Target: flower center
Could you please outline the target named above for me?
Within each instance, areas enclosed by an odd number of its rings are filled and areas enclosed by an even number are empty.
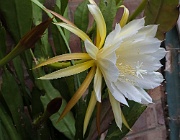
[[[135,68],[131,66],[126,64],[126,65],[123,63],[118,63],[117,66],[120,72],[120,80],[124,81],[129,82],[132,84],[135,84],[135,80],[134,82],[133,77],[142,78],[143,80],[143,75],[146,74],[147,74],[147,70],[142,69],[143,63],[142,61],[141,63],[138,61],[135,67]]]
[[[139,79],[141,77],[143,80],[143,75],[141,74],[147,74],[147,70],[145,70],[141,69],[143,65],[143,62],[140,63],[138,60],[136,68],[136,75]],[[139,78],[139,76],[140,76],[140,77]]]

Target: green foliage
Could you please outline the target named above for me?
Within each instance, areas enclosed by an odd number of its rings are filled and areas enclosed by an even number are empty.
[[[130,127],[134,126],[133,125],[142,113],[146,108],[147,107],[133,101],[129,101],[128,104],[129,102],[129,107],[125,106],[122,109],[124,115]],[[118,140],[123,138],[129,131],[129,129],[123,125],[122,130],[122,131],[117,127],[115,122],[113,122],[111,126],[109,128],[106,138],[106,140]]]
[[[20,135],[22,139],[25,139],[27,135],[29,140],[30,138],[31,140],[30,128],[28,128],[28,126],[30,127],[30,120],[27,121],[26,118],[27,117],[24,112],[24,109],[23,102],[20,90],[17,83],[16,82],[14,78],[10,72],[6,69],[5,68],[3,75],[2,74],[2,79],[3,85],[2,83],[1,93],[10,112],[12,116],[13,122],[14,122],[17,129],[17,131]],[[11,83],[11,88],[8,87],[10,86],[9,84]],[[12,101],[14,101],[13,103],[12,105]]]
[[[68,50],[66,46],[66,43],[61,34],[60,34],[57,26],[52,24],[51,26],[53,39],[55,49],[56,55],[64,54],[64,53],[68,52]],[[58,13],[62,12],[61,11],[60,6],[60,4],[58,4],[58,0],[55,5],[54,11]],[[68,31],[66,33],[64,30],[64,34],[67,40],[69,40],[69,37],[70,35]],[[68,18],[67,16],[67,12],[68,8],[67,8],[65,9],[64,10],[64,17]]]
[[[16,44],[24,34],[31,29],[32,21],[32,5],[31,1],[27,0],[11,0],[7,1],[0,1],[0,10],[2,17],[5,21],[5,23],[6,27],[13,37],[13,38]]]
[[[17,132],[13,124],[12,120],[9,115],[6,111],[1,103],[0,104],[0,139],[3,140],[8,140],[6,139],[15,140],[21,140],[20,136]]]
[[[116,4],[117,8],[122,5],[122,4],[124,0],[116,0]]]
[[[1,25],[1,21],[0,24],[0,51],[1,49],[0,54],[0,59],[4,57],[6,50],[5,37],[6,34],[5,31],[4,27]]]
[[[179,1],[177,0],[149,0],[145,9],[145,17],[146,25],[151,24],[157,24],[159,25],[157,34],[155,35],[161,40],[163,40],[165,37],[165,33],[168,31],[175,25],[179,15],[178,4]]]
[[[74,15],[74,21],[75,25],[83,31],[86,32],[87,30],[87,29],[89,22],[89,16],[88,18],[89,13],[87,4],[90,2],[88,0],[84,0],[81,4],[78,5],[80,6],[78,6]]]
[[[55,128],[64,134],[70,139],[73,139],[75,134],[75,121],[73,116],[72,113],[68,113],[58,124],[57,121],[64,108],[66,105],[66,101],[64,100],[63,99],[61,109],[55,114],[51,117],[50,118]],[[51,81],[45,81],[36,79],[35,82],[36,85],[40,90],[44,90],[45,94],[44,92],[45,95],[40,97],[41,100],[44,107],[45,109],[47,105],[52,99],[53,99],[61,96],[58,90],[55,89],[50,82]],[[45,74],[44,73],[42,70],[38,69],[33,71],[35,79],[36,78],[40,77]]]
[[[102,13],[106,23],[107,33],[107,34],[112,31],[112,29],[113,21],[114,21],[117,10],[116,5],[116,1],[114,0],[105,0],[107,1],[101,0],[100,3],[99,7],[100,7]]]

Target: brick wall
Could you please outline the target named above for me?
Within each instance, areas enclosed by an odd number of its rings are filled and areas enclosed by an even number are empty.
[[[153,98],[154,104],[150,104],[140,117],[136,122],[132,128],[132,132],[129,132],[125,138],[123,139],[126,140],[166,140],[167,138],[165,120],[164,113],[165,99],[164,88],[162,84],[161,86],[149,91],[150,96]],[[131,14],[134,10],[142,0],[124,0],[124,4],[130,11]],[[70,9],[69,14],[71,19],[73,20],[73,17],[74,11],[80,2],[84,0],[69,0],[69,7]],[[75,36],[73,35],[71,39],[71,43],[70,46],[72,47],[73,51],[78,51],[80,50],[75,50],[73,46],[80,46],[78,45],[79,39]],[[122,10],[118,11],[117,21],[121,18]],[[140,18],[142,15],[141,13]]]

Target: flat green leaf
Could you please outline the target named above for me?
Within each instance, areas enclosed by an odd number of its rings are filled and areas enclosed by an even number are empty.
[[[37,25],[41,23],[42,21],[42,9],[33,4],[32,5],[32,9],[33,21],[34,25]],[[38,0],[39,2],[44,3],[45,0]]]
[[[146,5],[144,16],[146,17],[145,20],[145,24],[147,25],[151,24],[155,24],[159,25],[157,34],[156,35],[158,39],[163,40],[165,36],[165,33],[171,29],[176,23],[179,15],[178,4],[178,0],[149,0],[147,6]]]
[[[117,8],[122,5],[122,4],[124,0],[116,0],[116,4]]]
[[[61,2],[61,13],[64,13],[66,10],[68,4],[68,0],[64,0],[62,1]]]
[[[0,12],[4,19],[7,27],[10,32],[12,35],[15,41],[16,44],[20,39],[26,32],[30,30],[32,23],[32,8],[31,1],[29,0],[11,0],[5,1],[7,0],[1,0],[0,3]]]
[[[6,33],[4,28],[1,24],[1,21],[0,23],[0,59],[4,57],[6,52],[6,43],[5,45],[6,42],[5,37]]]
[[[83,129],[84,119],[87,107],[86,102],[84,100],[80,99],[76,105],[76,120],[75,124],[76,128],[76,132],[75,139],[80,139],[78,140],[83,139]]]
[[[2,104],[0,102],[0,139],[3,140],[8,140],[6,139],[13,140],[22,140],[16,130],[13,124],[12,120],[5,110]]]
[[[13,63],[17,79],[17,81],[18,81],[20,85],[19,87],[22,92],[23,96],[24,103],[25,103],[29,110],[30,115],[31,113],[30,109],[30,105],[29,101],[31,96],[30,94],[30,91],[27,87],[25,83],[25,80],[24,73],[26,73],[24,65],[22,60],[20,56],[18,56],[13,59]]]
[[[14,78],[11,74],[7,69],[4,69],[5,72],[3,73],[2,78],[2,87],[1,89],[2,95],[9,109],[18,132],[21,136],[22,138],[26,138],[27,140],[30,140],[32,136],[31,133],[32,133],[30,127],[29,129],[30,124],[30,120],[26,120],[27,118],[27,117],[24,112],[23,99],[22,101],[21,93],[17,84]],[[24,124],[27,127],[23,127]],[[27,138],[25,137],[29,137]],[[12,102],[13,101],[15,102]]]
[[[67,137],[72,140],[74,139],[75,133],[75,121],[73,116],[72,113],[69,112],[61,121],[57,123],[57,121],[59,117],[66,105],[66,102],[63,98],[61,109],[56,113],[50,117],[51,120],[54,126],[57,130],[61,132]],[[50,82],[51,81],[45,80],[39,80],[37,79],[35,82],[38,88],[41,90],[45,91],[45,95],[43,96],[41,96],[41,100],[44,107],[45,108],[50,101],[56,97],[61,97],[61,96],[58,90],[55,89]],[[33,71],[34,73],[35,78],[39,78],[40,77],[45,74],[44,73],[41,69],[37,69]]]
[[[114,21],[117,10],[116,5],[116,1],[114,0],[105,0],[107,1],[101,0],[99,6],[100,8],[106,23],[107,30],[107,34],[112,31],[113,21]]]
[[[55,50],[55,54],[58,55],[63,54],[68,52],[68,50],[66,46],[66,44],[63,38],[61,33],[59,31],[57,26],[53,24],[52,26],[51,24],[51,28],[53,40]],[[54,11],[58,13],[59,10],[60,12],[60,9],[58,5],[56,3]],[[70,35],[64,33],[65,37],[67,40],[68,42],[69,36]]]
[[[88,25],[89,21],[89,17],[88,15],[89,13],[87,5],[89,2],[88,0],[84,0],[81,4],[80,3],[76,10],[74,16],[74,21],[75,25],[83,31],[86,32],[87,30]]]
[[[143,112],[145,109],[147,107],[133,101],[128,101],[129,105],[129,107],[125,106],[122,109],[124,115],[126,119],[126,120],[130,127],[134,126],[133,125],[139,117]],[[122,131],[118,128],[115,122],[115,120],[110,127],[109,127],[107,135],[105,140],[119,140],[123,138],[130,130],[126,127],[123,124],[122,129]]]
[[[14,59],[13,60],[14,68],[15,68],[17,76],[23,86],[25,86],[24,76],[24,72],[21,59],[20,56],[18,56]]]

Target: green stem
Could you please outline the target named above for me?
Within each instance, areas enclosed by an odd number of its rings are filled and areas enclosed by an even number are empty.
[[[129,22],[137,17],[144,9],[148,1],[149,0],[142,0],[142,2],[140,4],[131,16],[129,17],[128,22]]]
[[[32,50],[33,49],[30,49],[30,53],[35,62],[36,66],[37,64],[37,60]]]
[[[21,47],[20,48],[20,44],[18,44],[12,51],[0,60],[0,67],[2,67],[6,64],[12,59],[18,55],[23,51],[26,50]]]

